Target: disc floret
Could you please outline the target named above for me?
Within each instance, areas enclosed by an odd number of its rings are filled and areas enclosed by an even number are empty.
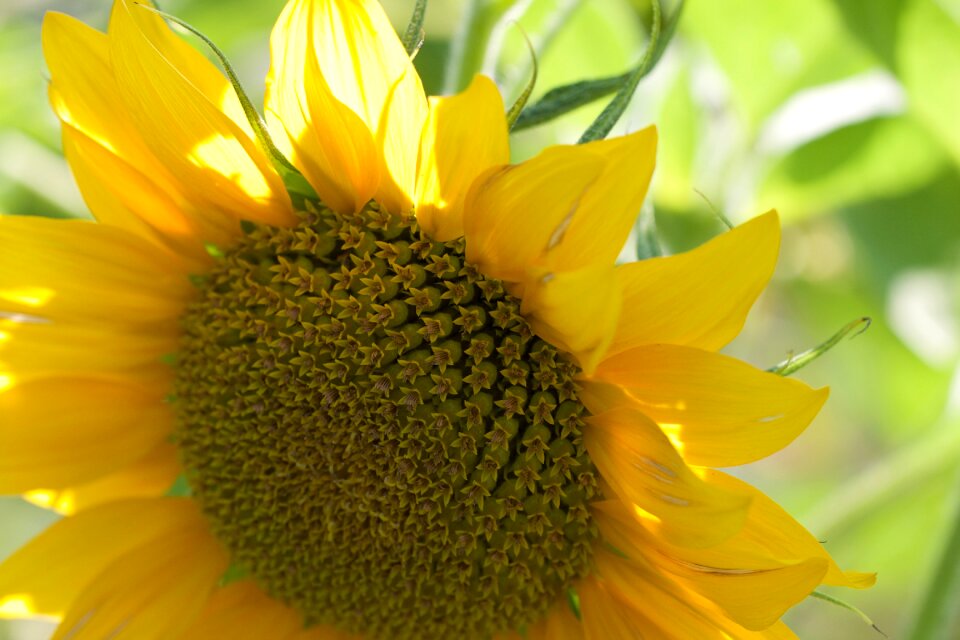
[[[226,252],[200,284],[200,296],[184,317],[185,335],[176,373],[177,437],[193,491],[234,560],[275,597],[300,610],[308,622],[322,622],[375,638],[482,637],[530,624],[590,568],[596,532],[587,504],[599,496],[598,476],[580,440],[585,411],[577,396],[576,367],[565,355],[536,336],[520,314],[519,300],[464,260],[464,241],[434,242],[420,232],[414,218],[390,215],[373,203],[355,215],[343,216],[309,202],[296,228],[252,227],[239,244]]]

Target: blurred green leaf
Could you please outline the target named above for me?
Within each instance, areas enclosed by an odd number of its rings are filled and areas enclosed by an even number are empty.
[[[935,178],[948,159],[922,126],[907,116],[872,119],[838,129],[798,148],[777,162],[770,168],[760,192],[761,209],[776,207],[788,218],[824,212],[846,204],[892,196],[918,188]]]
[[[907,92],[911,108],[952,155],[956,162],[960,164],[960,129],[957,125],[957,117],[960,112],[960,26],[952,15],[932,0],[837,0],[836,4],[842,13],[849,30],[873,50],[876,54],[900,79]]]
[[[469,0],[459,32],[454,35],[445,73],[444,93],[453,93],[465,89],[474,75],[481,69],[487,42],[494,28],[506,12],[515,4],[518,0]]]
[[[960,608],[956,607],[960,599],[960,492],[956,492],[956,498],[953,502],[954,515],[952,524],[948,525],[946,538],[935,570],[920,606],[910,636],[910,640],[954,640],[960,630]]]
[[[662,256],[663,252],[661,248],[656,226],[656,222],[653,203],[651,199],[647,199],[643,207],[635,225],[636,239],[636,243],[635,247],[637,256],[639,260]]]
[[[862,286],[884,295],[895,278],[906,270],[914,268],[934,268],[955,264],[960,246],[960,217],[957,213],[960,200],[960,173],[950,167],[922,188],[890,198],[848,206],[842,214],[842,219],[848,227],[857,248],[858,272],[868,279]]]
[[[698,208],[705,204],[693,190],[694,182],[693,171],[698,147],[703,131],[699,110],[693,99],[689,66],[684,66],[677,74],[666,93],[657,121],[658,139],[657,178],[655,183],[657,203],[675,209]]]
[[[801,89],[841,79],[869,68],[874,62],[855,39],[848,36],[841,20],[828,0],[779,0],[775,2],[758,2],[754,0],[728,0],[724,2],[692,2],[680,28],[689,38],[703,41],[731,83],[731,97],[741,110],[746,122],[755,128],[792,94]]]

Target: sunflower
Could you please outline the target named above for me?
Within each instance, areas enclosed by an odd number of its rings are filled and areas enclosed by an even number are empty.
[[[874,576],[842,571],[806,530],[758,490],[715,469],[764,458],[792,441],[818,412],[827,394],[716,353],[735,336],[774,268],[780,235],[776,213],[765,214],[686,254],[615,265],[654,169],[656,134],[652,127],[617,139],[550,148],[524,163],[509,165],[508,129],[501,97],[491,80],[479,75],[462,94],[430,99],[380,6],[372,0],[290,0],[274,28],[265,107],[267,146],[228,80],[152,11],[131,0],[116,0],[106,34],[56,12],[44,18],[43,40],[66,156],[96,222],[0,217],[0,444],[0,487],[67,514],[0,565],[0,612],[60,617],[55,640],[414,638],[791,638],[780,616],[820,584],[869,587]],[[302,178],[303,188],[289,188],[273,162],[281,153]]]

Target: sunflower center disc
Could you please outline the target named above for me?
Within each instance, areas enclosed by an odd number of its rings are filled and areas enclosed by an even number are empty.
[[[519,301],[463,260],[463,242],[437,243],[421,235],[413,219],[399,219],[372,205],[353,217],[310,205],[297,228],[256,227],[205,276],[199,299],[188,308],[176,380],[177,438],[193,491],[239,568],[246,571],[269,593],[299,610],[309,623],[323,623],[374,638],[488,638],[496,632],[521,628],[541,615],[590,566],[596,531],[587,503],[599,496],[597,475],[580,440],[585,413],[572,378],[579,370],[553,347],[533,335],[519,313]]]

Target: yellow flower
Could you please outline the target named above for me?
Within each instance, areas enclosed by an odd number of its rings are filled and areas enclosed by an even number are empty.
[[[52,103],[63,124],[64,151],[97,223],[14,217],[0,218],[0,492],[22,493],[67,515],[0,565],[0,612],[60,616],[56,639],[508,638],[790,638],[779,617],[820,584],[869,587],[872,575],[841,572],[817,541],[765,495],[714,468],[762,459],[793,441],[819,410],[827,393],[762,371],[716,352],[735,336],[773,269],[780,237],[775,213],[763,215],[687,254],[614,266],[653,172],[656,138],[653,128],[608,141],[550,148],[527,162],[509,166],[504,104],[493,82],[479,75],[461,95],[427,99],[409,58],[374,0],[290,0],[274,29],[265,116],[272,139],[317,193],[289,195],[222,73],[134,0],[117,0],[106,35],[62,14],[48,13],[43,28]]]

